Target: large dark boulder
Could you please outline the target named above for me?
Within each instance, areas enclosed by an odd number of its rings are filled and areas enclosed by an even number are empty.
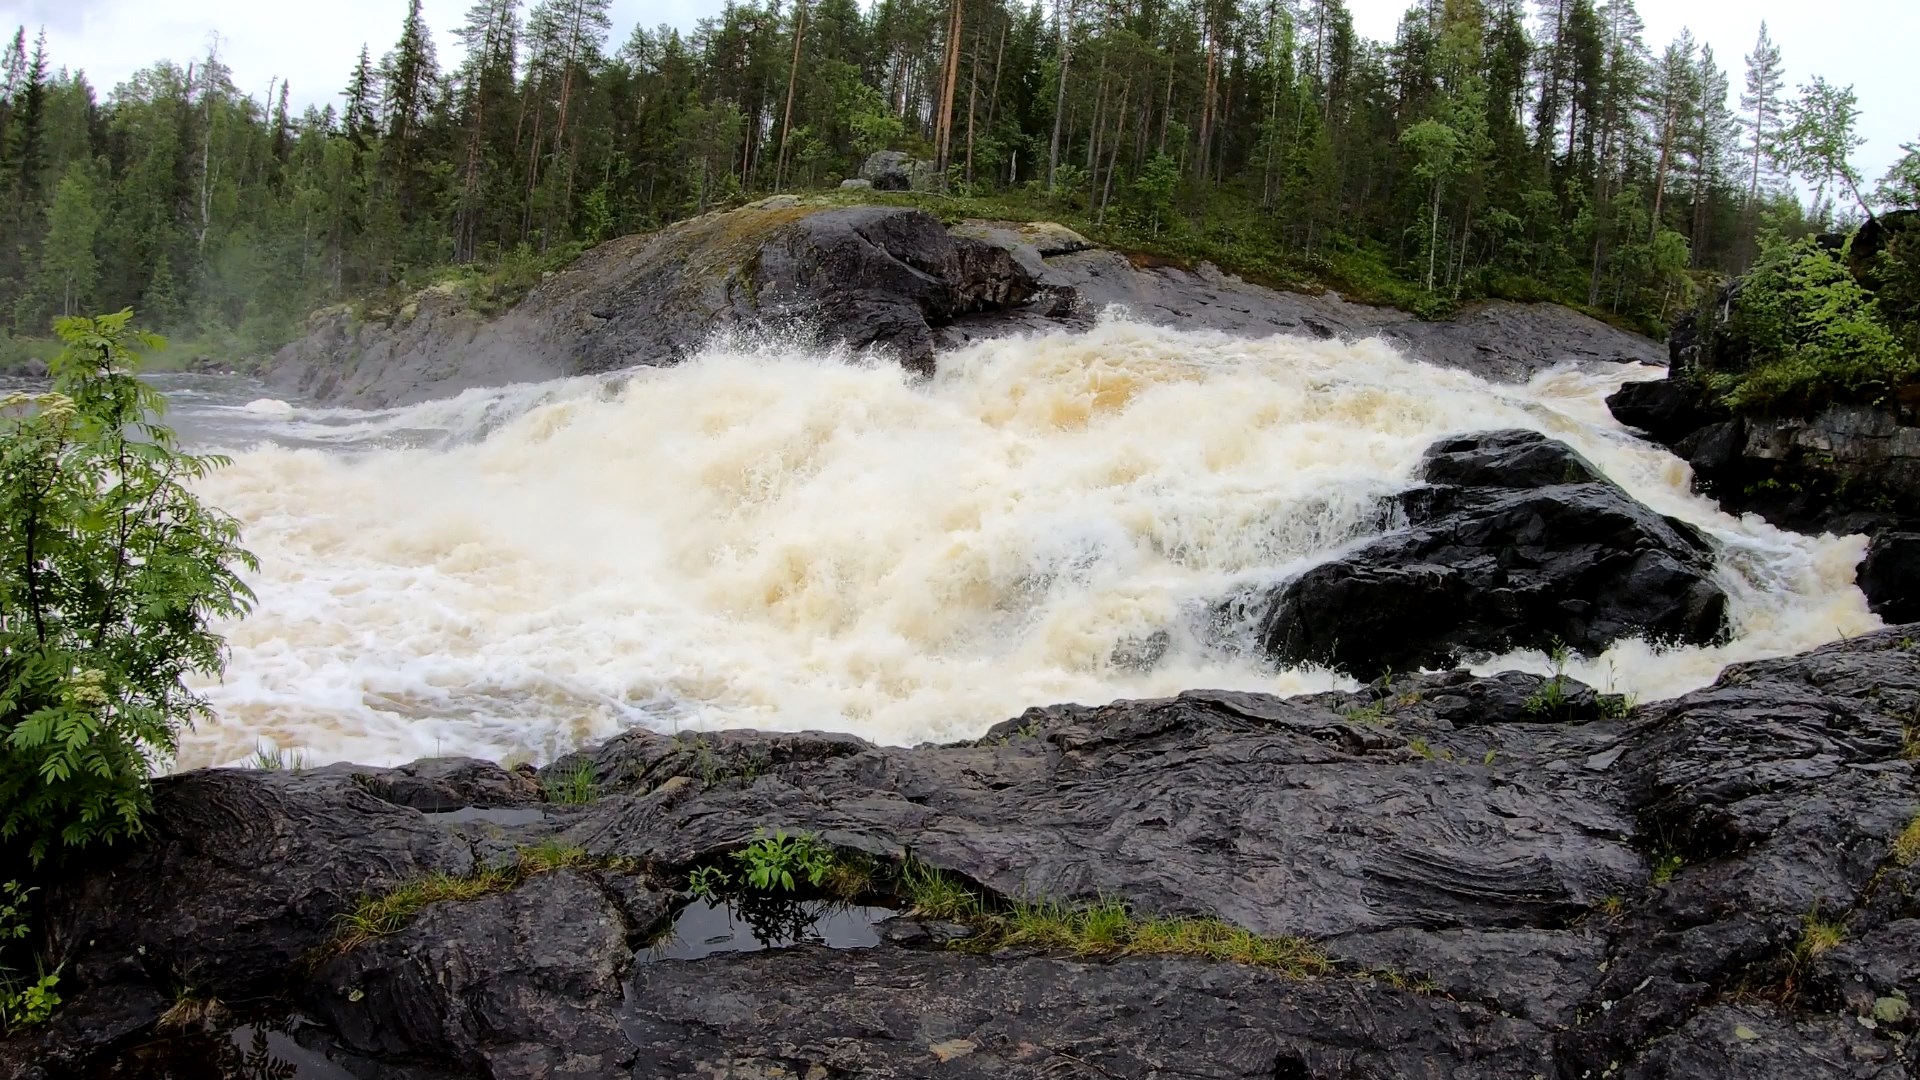
[[[1858,569],[1858,583],[1874,612],[1889,623],[1920,622],[1920,533],[1884,531],[1871,540],[1867,556]]]
[[[1644,431],[1657,442],[1670,446],[1705,426],[1727,418],[1727,413],[1704,399],[1690,384],[1683,381],[1662,379],[1627,382],[1605,399],[1612,415],[1623,424]]]
[[[495,318],[481,317],[448,288],[428,290],[382,320],[367,320],[341,307],[314,316],[305,337],[277,353],[267,379],[281,391],[349,405],[379,406],[419,401],[473,387],[676,363],[723,334],[775,330],[788,338],[857,351],[876,349],[916,371],[931,370],[935,330],[962,316],[1002,308],[1019,309],[1040,290],[1032,273],[1007,248],[952,234],[924,211],[897,207],[840,207],[784,196],[674,224],[656,233],[626,237],[593,248],[565,270],[547,276],[515,308]]]
[[[1560,645],[1591,654],[1629,635],[1699,644],[1718,640],[1724,632],[1726,594],[1712,581],[1713,548],[1703,535],[1683,522],[1657,515],[1638,503],[1569,447],[1532,431],[1502,431],[1442,441],[1429,450],[1421,476],[1429,483],[1399,497],[1407,525],[1308,571],[1277,589],[1261,632],[1264,649],[1279,662],[1324,662],[1368,678],[1380,671],[1451,665],[1469,656]]]

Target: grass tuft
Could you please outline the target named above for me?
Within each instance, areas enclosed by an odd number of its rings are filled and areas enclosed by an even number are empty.
[[[933,919],[964,921],[978,920],[983,914],[983,906],[979,897],[961,881],[951,875],[909,857],[900,873],[899,884],[903,894],[910,903],[912,912]]]
[[[987,916],[980,921],[981,936],[967,943],[969,948],[984,949],[1018,946],[1082,955],[1162,955],[1191,957],[1274,969],[1294,978],[1321,976],[1333,972],[1332,960],[1310,942],[1297,937],[1267,937],[1213,918],[1178,917],[1138,919],[1123,902],[1105,897],[1089,907],[1077,909],[1052,902],[1017,902],[1005,913]]]
[[[1911,866],[1920,861],[1920,813],[1916,813],[1906,826],[1894,839],[1891,846],[1891,856],[1897,865],[1903,867]]]
[[[1844,924],[1836,921],[1823,921],[1813,913],[1805,917],[1801,936],[1795,951],[1797,956],[1804,960],[1819,956],[1841,945],[1846,940]]]
[[[335,954],[346,952],[379,938],[399,932],[427,905],[447,901],[468,901],[511,890],[534,876],[566,868],[632,870],[631,860],[594,858],[583,849],[551,839],[518,850],[514,864],[485,867],[463,877],[441,873],[402,884],[382,894],[360,898],[354,909],[337,917],[338,928],[328,950]]]
[[[557,804],[582,805],[594,802],[599,795],[592,762],[583,760],[555,784],[543,788],[546,801]]]

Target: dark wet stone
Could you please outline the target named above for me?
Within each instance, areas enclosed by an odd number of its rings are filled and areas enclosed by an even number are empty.
[[[1652,513],[1602,476],[1573,450],[1534,431],[1501,431],[1441,441],[1429,449],[1423,474],[1430,484],[1400,497],[1407,525],[1308,571],[1274,590],[1261,634],[1262,645],[1277,662],[1330,664],[1367,679],[1385,671],[1450,666],[1468,658],[1527,648],[1597,653],[1625,636],[1704,645],[1724,636],[1726,596],[1713,579],[1712,549],[1704,536],[1687,524]]]

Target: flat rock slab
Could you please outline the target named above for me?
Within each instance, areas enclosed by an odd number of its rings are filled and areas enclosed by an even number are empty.
[[[1565,710],[1547,717],[1528,707],[1541,677],[1429,673],[1298,699],[1204,690],[1165,699],[1030,710],[973,743],[903,749],[822,733],[630,734],[548,766],[555,781],[587,765],[604,795],[533,819],[447,822],[446,799],[492,805],[522,798],[524,777],[475,761],[289,772],[201,771],[159,781],[154,843],[118,849],[47,887],[67,1004],[45,1028],[0,1046],[0,1074],[41,1078],[95,1070],[190,989],[233,1005],[272,995],[320,1021],[334,1052],[388,1077],[997,1076],[1860,1078],[1915,1077],[1920,871],[1901,838],[1920,815],[1916,719],[1920,714],[1920,627],[1908,625],[1788,658],[1731,666],[1712,687],[1615,717],[1588,688],[1565,686]],[[811,829],[833,844],[895,859],[904,849],[1001,897],[1123,901],[1141,915],[1207,914],[1262,933],[1312,936],[1335,961],[1333,975],[1293,981],[1274,971],[1195,959],[966,952],[953,927],[904,919],[864,949],[813,946],[637,963],[644,937],[678,908],[688,866],[735,850],[763,828]],[[547,840],[585,847],[594,867],[537,873],[506,892],[428,905],[397,931],[343,951],[327,947],[354,898],[437,872],[457,875]],[[1838,941],[1807,945],[1813,921]]]

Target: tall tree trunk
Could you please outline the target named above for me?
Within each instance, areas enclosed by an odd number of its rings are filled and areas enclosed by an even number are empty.
[[[936,124],[936,167],[939,185],[944,189],[947,170],[949,165],[952,122],[961,54],[961,37],[963,22],[963,0],[950,0],[950,14],[945,54],[943,85]]]
[[[804,36],[806,11],[805,0],[796,0],[794,42],[787,84],[780,142],[776,160],[775,192],[783,191],[784,169],[786,161],[797,75]]]
[[[1217,29],[1210,18],[1206,31],[1206,58],[1197,154],[1198,178],[1203,184],[1210,176],[1210,151],[1212,140],[1219,51],[1218,46]]]
[[[1065,118],[1066,91],[1071,57],[1071,23],[1073,12],[1070,0],[1056,0],[1056,17],[1060,51],[1060,68],[1056,96],[1054,117],[1049,149],[1047,184],[1047,192],[1052,195],[1055,190],[1063,122]]]

